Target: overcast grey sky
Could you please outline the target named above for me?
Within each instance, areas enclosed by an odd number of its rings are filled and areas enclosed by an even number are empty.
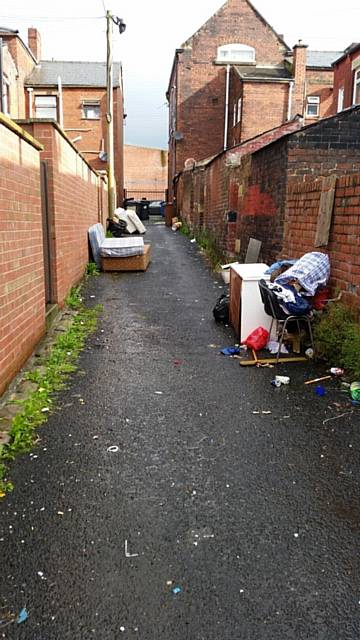
[[[36,26],[42,34],[43,59],[76,60],[106,60],[104,6],[126,21],[127,31],[121,36],[114,30],[115,58],[122,61],[125,87],[125,107],[128,117],[126,121],[125,138],[127,143],[158,147],[167,147],[167,110],[165,94],[175,48],[196,31],[207,18],[224,3],[219,0],[120,0],[64,0],[60,2],[44,0],[0,0],[0,25],[19,30],[26,41],[27,26]],[[257,8],[278,33],[284,34],[285,40],[290,47],[300,38],[314,50],[342,50],[352,42],[360,40],[360,0],[343,0],[339,3],[323,0],[304,0],[300,3],[290,0],[252,0]]]

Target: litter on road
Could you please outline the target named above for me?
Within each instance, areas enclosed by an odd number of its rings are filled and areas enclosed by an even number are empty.
[[[125,540],[125,557],[127,558],[138,557],[139,554],[137,553],[130,553],[128,547],[128,542],[129,541]]]
[[[326,394],[326,389],[321,385],[317,385],[315,389],[315,393],[320,397],[324,397]]]
[[[16,621],[18,625],[24,622],[28,619],[28,615],[29,615],[25,607],[20,611]]]
[[[109,446],[107,450],[109,452],[114,452],[114,453],[119,451],[119,447],[115,445],[111,445],[113,446]]]
[[[176,595],[182,592],[182,588],[178,586],[176,586],[172,589],[172,593],[175,595]]]

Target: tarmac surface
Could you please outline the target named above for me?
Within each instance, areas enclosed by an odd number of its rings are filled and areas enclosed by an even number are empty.
[[[18,613],[25,605],[30,616],[26,622],[0,627],[0,638],[27,640],[116,640],[124,638],[147,640],[354,640],[360,639],[360,568],[359,545],[360,515],[359,472],[360,421],[358,412],[339,417],[352,409],[336,383],[330,383],[325,398],[315,396],[313,387],[302,384],[320,370],[310,364],[281,365],[281,373],[292,376],[290,387],[272,388],[273,369],[241,368],[236,360],[219,355],[219,348],[235,343],[231,329],[214,324],[211,308],[223,290],[220,279],[212,274],[195,244],[162,226],[150,226],[147,234],[153,245],[153,260],[146,274],[104,274],[91,280],[86,294],[89,304],[102,303],[105,307],[97,329],[80,358],[80,369],[60,396],[57,409],[39,431],[41,439],[30,455],[19,456],[10,469],[16,490],[0,503],[0,622],[8,612]]]

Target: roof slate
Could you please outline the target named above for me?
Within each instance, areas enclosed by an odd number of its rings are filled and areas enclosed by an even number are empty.
[[[15,34],[15,35],[19,33],[18,30],[13,30],[5,27],[1,27],[0,25],[0,33],[3,34]]]
[[[307,50],[307,67],[324,68],[331,68],[332,63],[344,53],[341,51],[315,51]]]
[[[35,68],[25,81],[25,86],[52,86],[57,85],[59,76],[61,77],[62,85],[69,86],[106,87],[106,62],[64,61],[41,61],[40,65]],[[113,79],[114,87],[120,86],[121,63],[115,62],[113,69]]]
[[[236,69],[240,76],[245,80],[259,80],[263,79],[268,80],[287,80],[291,78],[291,74],[287,68],[283,67],[261,67],[245,65],[236,65]]]

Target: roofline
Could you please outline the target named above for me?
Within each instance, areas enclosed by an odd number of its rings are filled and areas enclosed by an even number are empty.
[[[177,48],[175,51],[175,52],[171,69],[168,86],[167,90],[165,94],[167,98],[168,99],[170,91],[170,85],[176,63],[178,59],[178,55],[179,53],[183,53],[184,49],[182,48]]]
[[[289,83],[294,81],[294,77],[277,77],[273,78],[265,77],[243,77],[237,67],[241,65],[232,65],[239,77],[243,82],[266,82],[273,83],[271,82]]]
[[[291,50],[286,42],[280,36],[276,31],[270,24],[255,7],[250,0],[245,0],[250,7],[258,17],[262,21],[264,25],[270,29],[276,37],[284,46],[288,51]],[[213,19],[219,13],[225,8],[228,3],[228,0],[225,1],[217,11],[214,12],[191,36],[185,40],[181,47],[185,47],[188,42],[200,31],[207,25],[209,21]]]
[[[74,60],[67,60],[53,59],[49,60],[43,59],[39,61],[39,65],[44,62],[51,63],[58,63],[73,64],[71,63],[78,64],[100,64],[106,66],[106,62],[102,61]],[[118,65],[122,66],[122,65],[121,61],[115,61],[114,60],[113,65]]]
[[[243,142],[228,148],[220,151],[216,154],[207,158],[195,162],[195,168],[199,168],[210,165],[214,160],[230,151],[240,149],[249,143],[251,143],[260,138],[271,133],[291,124],[291,122],[301,121],[304,118],[299,114],[297,114],[289,121],[283,123],[279,125],[261,133]],[[249,154],[253,154],[262,149],[270,144],[274,143],[283,138],[293,133],[297,133],[297,131],[288,133],[284,133],[281,137],[276,140],[272,140],[266,143],[259,149],[255,151],[249,152]],[[190,170],[185,168],[176,175],[180,175],[183,171]],[[304,127],[300,127],[299,130],[303,128]]]
[[[332,66],[333,67],[335,66],[344,59],[351,54],[357,52],[359,49],[360,51],[360,43],[357,44],[357,45],[352,48],[351,47],[351,46],[346,50],[344,52],[340,57],[333,61]]]
[[[5,32],[1,32],[0,30],[0,37],[17,37],[26,51],[31,57],[37,65],[39,61],[37,60],[31,50],[26,44],[21,37],[18,30],[13,30],[15,31]]]
[[[262,15],[252,3],[250,0],[246,0],[246,1],[253,10],[264,24],[270,28],[274,34],[286,48],[286,49],[290,51],[291,49],[285,41],[270,24]]]
[[[329,66],[323,65],[319,66],[313,65],[306,65],[306,69],[314,70],[327,71],[332,71],[333,69],[333,63]]]
[[[283,135],[281,139],[295,135],[301,134],[309,129],[317,126],[325,122],[338,117],[342,114],[350,111],[360,109],[360,105],[352,105],[352,106],[326,118],[322,118],[315,122],[303,126],[296,131],[290,132]],[[265,147],[277,142],[280,138],[278,140],[274,140],[270,141],[267,145],[263,145]],[[254,154],[263,149],[262,148],[257,150],[253,152]],[[301,118],[303,116],[298,116]]]
[[[86,84],[76,83],[78,84],[68,84],[62,80],[62,86],[69,88],[82,88],[103,89],[107,89],[106,84],[102,85]],[[58,83],[33,83],[26,81],[24,83],[24,87],[32,88],[36,88],[43,89],[51,87],[52,88],[58,88]],[[113,89],[121,88],[121,83],[116,83],[118,84],[113,84]]]
[[[243,83],[280,83],[284,84],[294,82],[294,78],[260,78],[262,77],[254,78],[245,78],[240,76]]]
[[[137,148],[148,149],[155,150],[168,151],[168,148],[159,147],[155,147],[147,145],[141,145],[134,143],[124,143],[124,146],[136,147]]]
[[[0,28],[0,36],[5,35],[17,35],[19,32],[19,30],[14,30],[3,27],[4,28]]]

